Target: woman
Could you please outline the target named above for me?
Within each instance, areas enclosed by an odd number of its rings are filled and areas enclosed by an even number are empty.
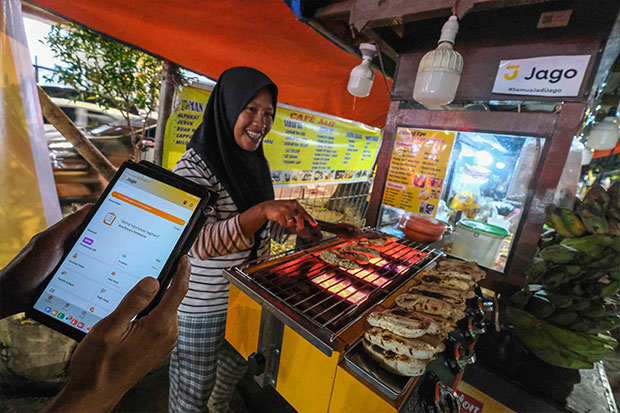
[[[304,221],[317,225],[296,200],[274,201],[274,193],[268,165],[263,153],[262,140],[272,127],[277,101],[277,87],[266,75],[249,67],[235,67],[222,73],[209,99],[202,123],[191,138],[188,149],[175,166],[174,172],[198,183],[219,194],[214,214],[210,217],[190,252],[191,274],[189,291],[179,309],[179,340],[171,356],[170,377],[169,410],[175,412],[193,412],[197,411],[226,412],[235,387],[247,368],[245,360],[224,340],[229,283],[222,275],[222,269],[265,255],[269,252],[271,238],[282,240],[288,232],[311,235],[310,227],[304,228]]]

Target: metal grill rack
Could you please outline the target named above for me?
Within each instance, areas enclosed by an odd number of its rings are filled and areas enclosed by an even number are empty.
[[[442,255],[442,253],[411,241],[400,239],[382,248],[381,255],[360,269],[348,270],[326,263],[318,257],[322,251],[343,246],[346,242],[335,243],[327,241],[309,249],[293,251],[283,258],[257,266],[252,263],[226,270],[228,279],[260,303],[274,310],[274,315],[325,352],[326,347],[331,354],[332,345],[339,335],[356,322],[370,309],[379,304],[414,276]]]

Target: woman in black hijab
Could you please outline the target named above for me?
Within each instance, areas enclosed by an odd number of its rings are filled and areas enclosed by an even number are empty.
[[[235,67],[222,73],[208,101],[203,120],[191,139],[186,152],[174,167],[175,172],[205,186],[220,195],[213,212],[190,252],[192,268],[189,291],[179,309],[179,340],[171,356],[169,411],[197,411],[226,412],[236,384],[246,371],[246,362],[224,339],[229,283],[222,275],[222,270],[269,253],[270,239],[283,240],[289,232],[308,237],[314,236],[317,232],[303,223],[317,224],[296,200],[275,200],[269,167],[263,152],[262,141],[271,128],[275,114],[278,90],[276,85],[262,72],[248,67]]]

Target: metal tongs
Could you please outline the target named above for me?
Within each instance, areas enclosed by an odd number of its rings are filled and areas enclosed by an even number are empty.
[[[357,226],[347,223],[332,223],[319,220],[316,220],[321,231],[332,233],[340,238],[347,239],[358,239],[362,236],[362,232]]]

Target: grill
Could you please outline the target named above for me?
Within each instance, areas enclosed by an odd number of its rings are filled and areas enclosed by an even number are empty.
[[[329,264],[318,257],[322,251],[344,246],[348,241],[330,239],[308,249],[300,249],[270,257],[266,262],[260,263],[256,261],[225,271],[226,277],[263,306],[272,310],[273,315],[311,342],[329,356],[337,344],[337,338],[369,310],[379,304],[409,280],[443,254],[428,247],[400,238],[381,247],[373,247],[381,252],[381,257],[370,258],[370,263],[358,269],[352,270]],[[375,229],[363,229],[364,236],[371,237],[379,234]]]

